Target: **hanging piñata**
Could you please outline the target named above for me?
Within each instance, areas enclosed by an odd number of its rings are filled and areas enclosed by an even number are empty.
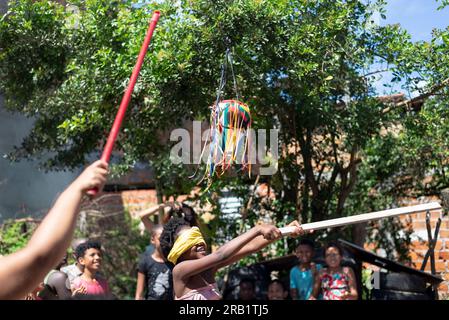
[[[215,104],[211,107],[210,130],[209,140],[211,144],[204,146],[203,154],[209,146],[210,148],[206,166],[206,171],[204,176],[208,181],[210,187],[214,175],[220,176],[230,169],[234,165],[240,165],[240,170],[247,170],[250,174],[251,166],[249,159],[249,147],[250,137],[249,130],[251,127],[251,115],[249,107],[244,102],[239,101],[239,97],[236,80],[233,69],[232,55],[229,49],[227,49],[222,67],[220,85],[217,94],[217,98]],[[236,95],[236,99],[226,100],[222,100],[222,93],[226,83],[226,72],[228,64],[231,70]]]
[[[215,173],[222,174],[230,168],[234,164],[242,165],[242,170],[249,166],[248,157],[248,144],[249,136],[248,131],[251,126],[251,119],[249,107],[245,104],[237,100],[223,100],[218,103],[215,119],[212,119],[211,132],[210,157],[208,176],[212,177]]]

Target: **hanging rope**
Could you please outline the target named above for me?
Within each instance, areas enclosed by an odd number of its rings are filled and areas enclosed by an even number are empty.
[[[236,78],[233,65],[234,63],[232,52],[230,48],[230,39],[225,38],[226,49],[221,67],[221,73],[215,103],[211,108],[210,127],[210,133],[202,152],[200,160],[202,159],[206,148],[209,142],[209,155],[207,160],[205,173],[200,183],[206,178],[208,181],[208,187],[210,187],[214,175],[222,175],[236,163],[242,165],[242,170],[250,168],[250,164],[248,160],[249,142],[248,130],[251,125],[251,117],[249,107],[245,104],[239,101],[240,97]],[[235,99],[223,100],[223,96],[227,81],[228,69],[232,78]]]

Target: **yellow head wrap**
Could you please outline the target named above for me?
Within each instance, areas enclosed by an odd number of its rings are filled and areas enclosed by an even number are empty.
[[[196,245],[201,244],[205,244],[205,241],[201,233],[199,228],[196,226],[184,231],[179,235],[174,244],[167,258],[171,263],[175,264],[181,255],[189,249]]]

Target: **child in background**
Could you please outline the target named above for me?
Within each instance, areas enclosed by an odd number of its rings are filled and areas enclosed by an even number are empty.
[[[72,287],[72,294],[105,295],[109,294],[109,287],[107,281],[101,277],[98,276],[98,272],[101,266],[102,256],[101,246],[98,242],[88,241],[78,246],[76,252],[77,261],[83,268],[83,274],[73,280]]]
[[[268,300],[284,300],[288,297],[288,292],[285,287],[283,282],[277,279],[273,279],[270,283],[269,282],[267,295]]]
[[[240,281],[239,286],[239,300],[247,301],[256,300],[256,294],[255,281],[252,279],[248,278],[244,278]]]
[[[78,263],[76,255],[76,249],[79,245],[88,241],[88,239],[86,238],[75,238],[77,239],[72,240],[71,245],[72,253],[72,257],[73,257],[75,261],[73,264],[62,267],[61,267],[60,271],[64,272],[67,275],[69,283],[69,287],[70,289],[72,283],[75,278],[83,274],[83,270],[82,266]]]
[[[324,300],[356,300],[358,296],[356,285],[355,275],[353,271],[350,267],[342,267],[341,263],[343,256],[343,251],[337,243],[329,243],[325,248],[324,254],[327,267],[322,269],[317,273],[315,281],[312,295],[310,299],[315,300],[321,290]]]
[[[70,283],[67,274],[59,270],[67,263],[67,259],[68,255],[66,254],[59,264],[52,270],[48,273],[44,280],[44,288],[40,291],[38,296],[44,300],[52,300],[65,299],[70,298],[72,294],[70,288]]]
[[[290,272],[290,293],[293,300],[308,300],[312,293],[313,289],[314,280],[317,273],[321,268],[321,264],[315,264],[312,260],[314,253],[314,243],[310,240],[306,239],[302,239],[299,243],[295,251],[295,254],[299,260],[299,264],[293,267]]]
[[[144,252],[141,256],[138,266],[138,271],[137,284],[135,296],[135,300],[173,300],[173,290],[171,270],[164,257],[160,245],[160,237],[163,227],[160,225],[155,225],[152,230],[151,243],[155,248],[152,253]]]

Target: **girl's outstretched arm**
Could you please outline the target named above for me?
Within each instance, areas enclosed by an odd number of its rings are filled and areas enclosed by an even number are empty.
[[[259,225],[254,227],[242,235],[235,238],[221,247],[216,251],[200,259],[190,260],[183,261],[176,265],[173,271],[173,278],[184,281],[193,275],[198,274],[206,270],[213,269],[227,261],[243,247],[256,237],[261,236],[269,241],[275,240],[281,237],[281,233],[278,228],[272,225]]]
[[[41,282],[49,271],[56,266],[66,253],[71,241],[75,227],[81,201],[88,190],[95,188],[101,190],[106,180],[108,170],[108,166],[106,162],[99,160],[94,163],[85,169],[82,173],[59,197],[54,205],[34,233],[26,247],[10,255],[0,258],[0,299],[21,299]]]
[[[246,256],[254,253],[259,251],[273,242],[279,238],[273,239],[267,239],[261,236],[257,236],[239,250],[239,251],[234,254],[228,259],[222,263],[221,263],[216,266],[216,271],[220,268],[224,267],[238,261]],[[294,226],[298,229],[289,236],[295,237],[304,233],[298,221],[294,220],[296,221],[291,222],[288,226]]]

